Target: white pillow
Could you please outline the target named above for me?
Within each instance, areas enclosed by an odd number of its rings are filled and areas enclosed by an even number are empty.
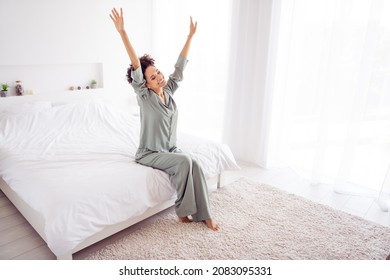
[[[29,102],[16,104],[7,104],[7,106],[0,106],[0,117],[2,117],[19,114],[29,114],[38,112],[50,109],[52,108],[52,106],[51,102],[47,101],[37,101],[33,102]]]

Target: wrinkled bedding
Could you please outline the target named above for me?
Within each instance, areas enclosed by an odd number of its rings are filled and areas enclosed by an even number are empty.
[[[50,249],[58,256],[67,253],[90,236],[100,231],[108,225],[112,225],[141,214],[148,209],[175,196],[175,191],[171,184],[168,176],[163,172],[135,163],[134,158],[139,139],[139,119],[101,101],[80,102],[54,106],[49,102],[42,101],[24,105],[17,108],[3,108],[0,112],[0,175],[13,191],[44,218],[46,240]],[[187,152],[200,163],[207,178],[214,176],[225,170],[238,168],[228,146],[188,135],[178,134],[178,145],[183,152]]]

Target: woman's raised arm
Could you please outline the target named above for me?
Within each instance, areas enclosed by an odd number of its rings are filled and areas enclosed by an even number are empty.
[[[124,24],[123,11],[121,7],[120,11],[120,15],[118,12],[114,7],[111,11],[110,17],[114,23],[116,28],[120,35],[125,46],[127,52],[131,61],[132,66],[134,70],[138,68],[140,65],[140,61],[128,37],[124,27]]]
[[[194,23],[192,17],[190,17],[190,31],[184,46],[180,54],[182,56],[186,58],[188,58],[188,55],[192,39],[193,36],[196,32],[197,26],[197,22]]]

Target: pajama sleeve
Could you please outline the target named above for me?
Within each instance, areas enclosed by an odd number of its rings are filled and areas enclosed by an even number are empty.
[[[188,61],[187,58],[183,57],[184,56],[179,56],[175,65],[175,69],[173,73],[169,76],[169,80],[167,82],[166,88],[169,90],[172,95],[176,91],[179,86],[179,81],[180,83],[183,79],[183,72]]]
[[[146,82],[143,76],[142,69],[140,65],[136,70],[132,70],[131,73],[131,77],[133,80],[131,84],[136,94],[140,97],[142,97],[149,94],[149,91],[145,84]]]

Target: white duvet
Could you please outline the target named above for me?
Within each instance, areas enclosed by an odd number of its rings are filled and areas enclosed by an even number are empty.
[[[90,236],[102,230],[105,226],[115,224],[141,214],[149,208],[173,197],[175,193],[167,175],[160,171],[134,163],[134,158],[139,139],[139,119],[128,115],[112,106],[105,104],[100,101],[53,106],[46,102],[31,103],[22,111],[4,110],[0,112],[0,175],[6,182],[23,200],[44,217],[46,240],[50,249],[58,256],[66,254],[80,243]],[[198,161],[202,167],[207,179],[225,170],[238,168],[228,146],[185,135],[179,135],[178,146]]]

